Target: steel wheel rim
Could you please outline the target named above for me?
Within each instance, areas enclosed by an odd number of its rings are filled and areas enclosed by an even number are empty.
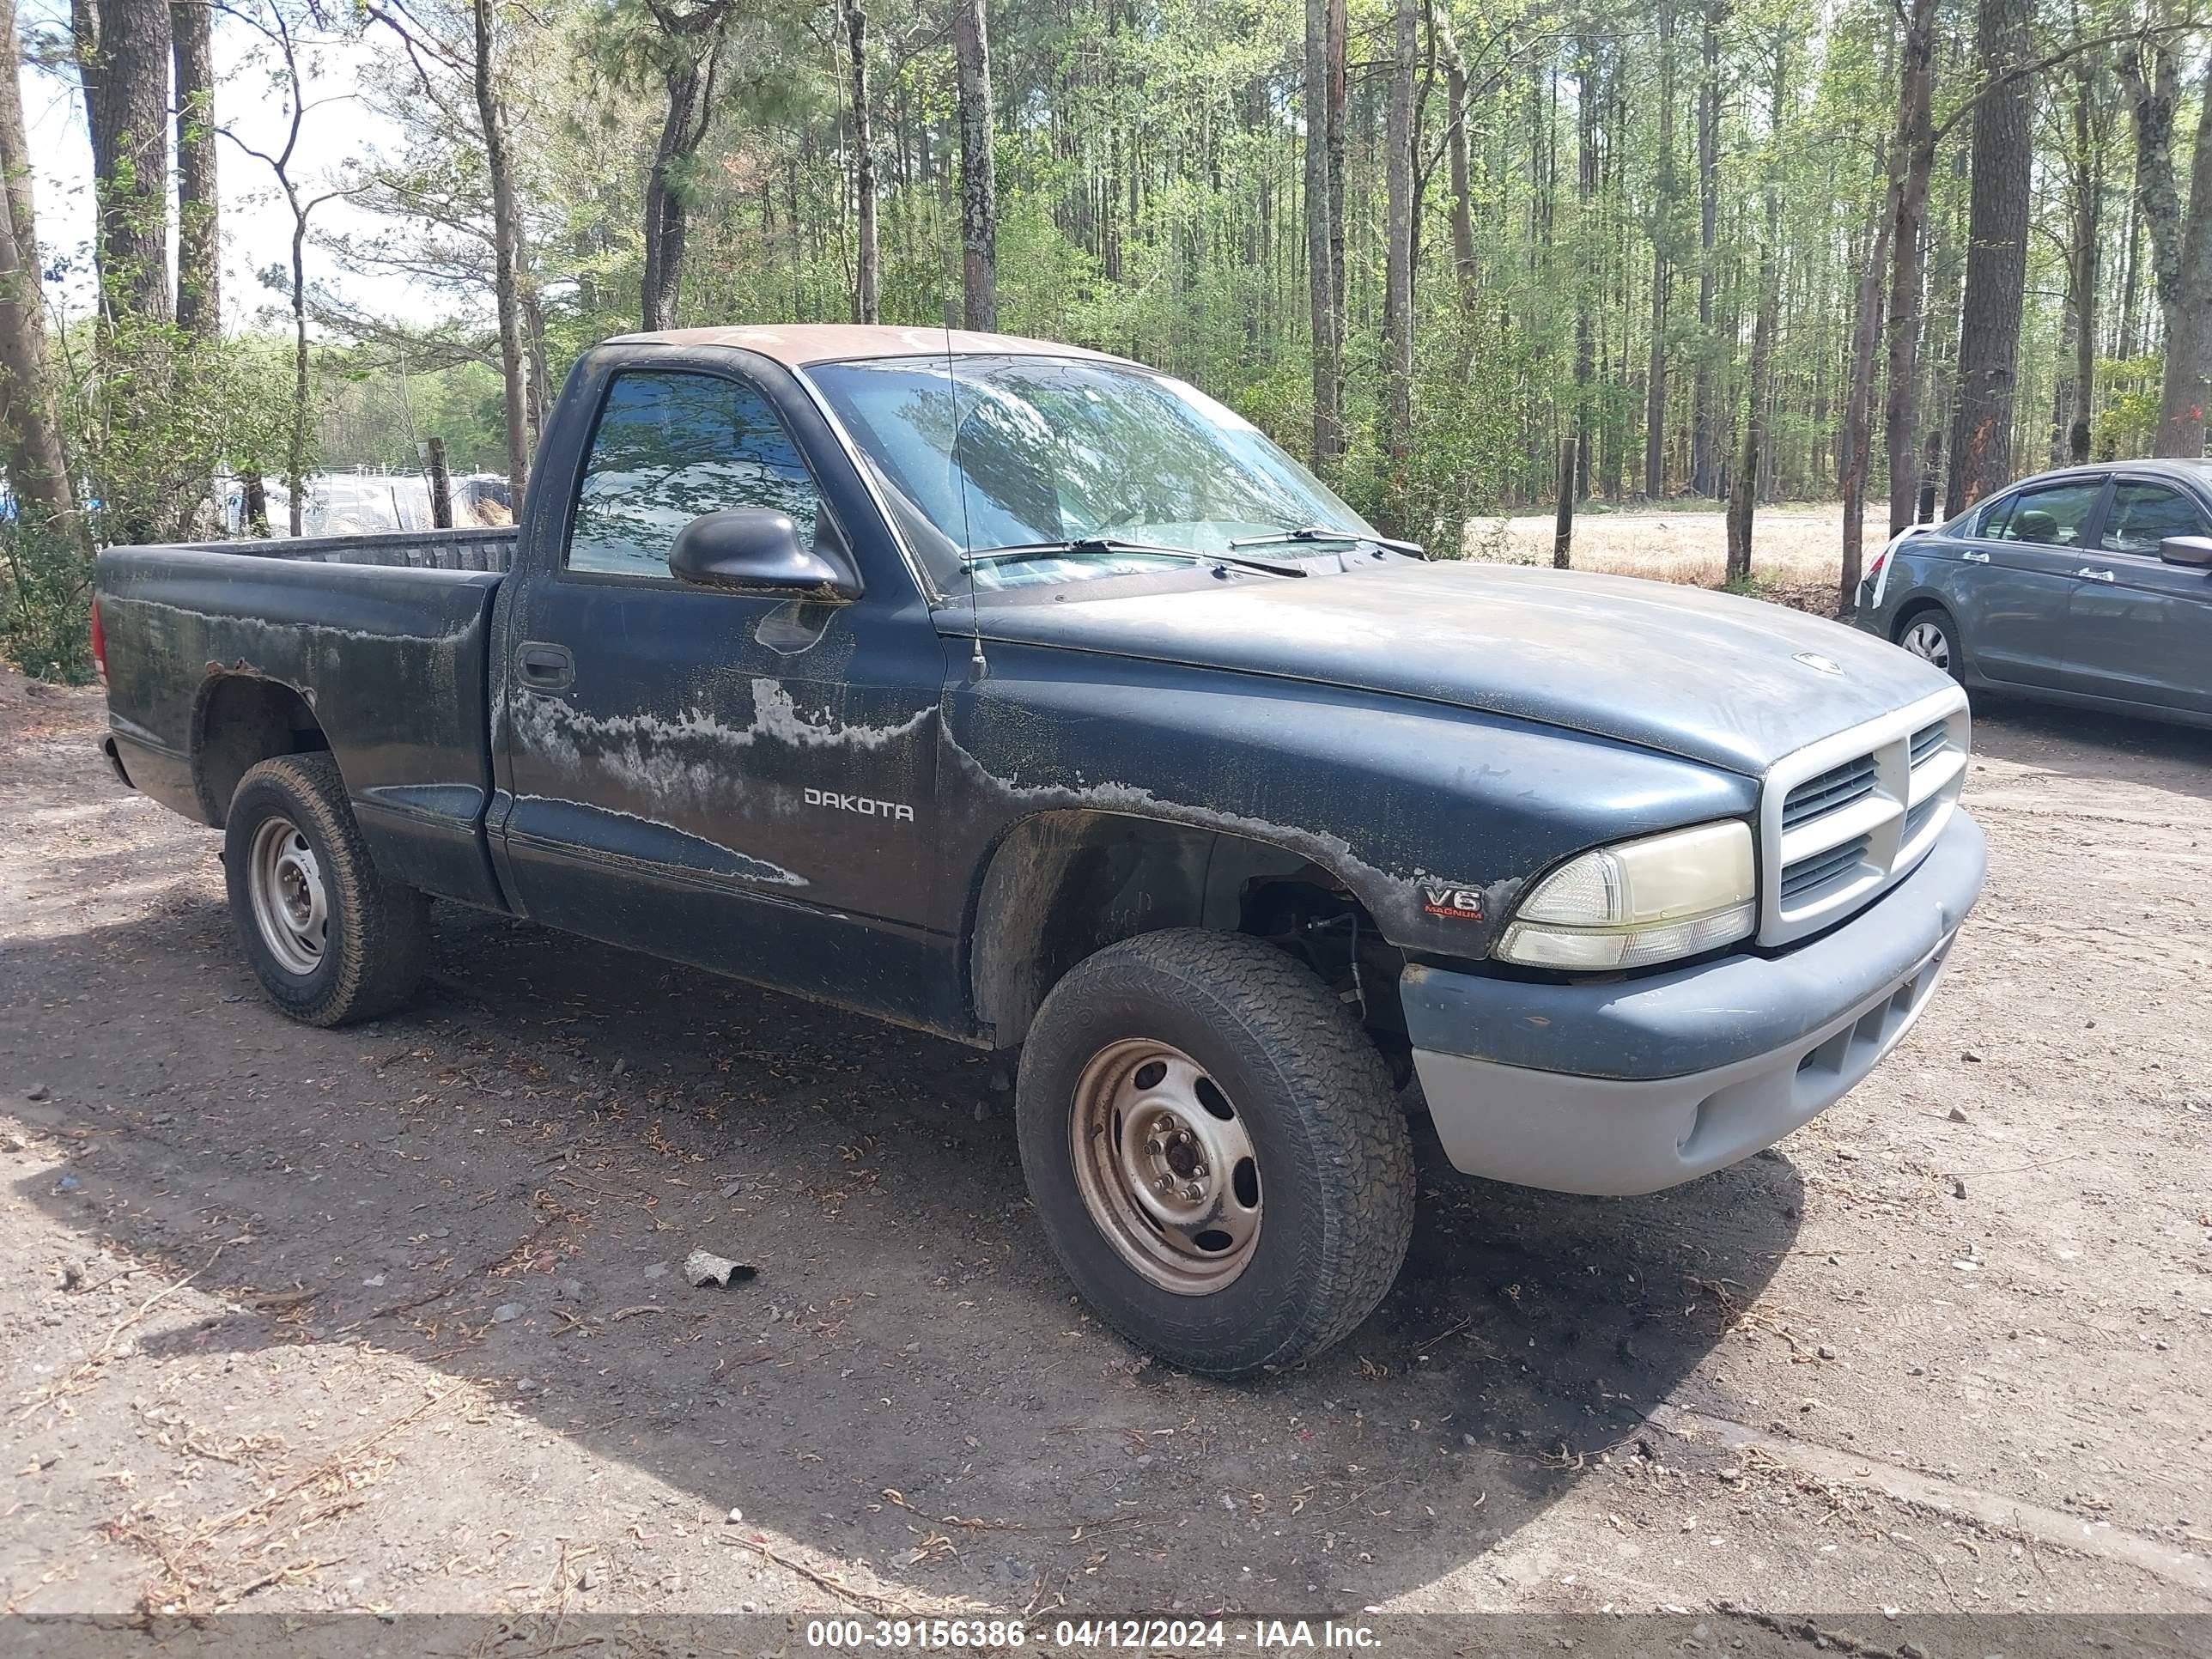
[[[249,854],[247,883],[254,918],[263,942],[286,972],[302,977],[313,975],[322,963],[327,941],[329,907],[325,883],[314,852],[300,830],[288,819],[272,817],[258,827]]]
[[[1926,620],[1915,623],[1907,629],[1901,642],[1905,649],[1936,666],[1948,670],[1950,665],[1950,643],[1947,635],[1939,624]]]
[[[1233,1282],[1250,1263],[1260,1232],[1263,1198],[1255,1148],[1239,1109],[1197,1062],[1170,1044],[1134,1037],[1109,1044],[1089,1061],[1075,1085],[1071,1116],[1071,1142],[1078,1187],[1091,1218],[1123,1260],[1149,1282],[1175,1294],[1194,1296],[1214,1292]]]

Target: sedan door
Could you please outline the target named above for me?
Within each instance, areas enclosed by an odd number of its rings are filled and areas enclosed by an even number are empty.
[[[1972,668],[1990,682],[2059,689],[2066,685],[2069,664],[2064,643],[2071,601],[2084,562],[2083,538],[2092,530],[2106,485],[2104,474],[2076,475],[2027,486],[1993,502],[1972,525],[1961,557],[1977,568],[1960,572],[1957,593],[1961,642]]]
[[[2071,601],[2068,644],[2069,690],[2181,712],[2212,715],[2212,575],[2204,568],[2165,563],[2159,556],[2160,543],[2166,537],[2212,535],[2212,520],[2192,493],[2167,482],[2123,476],[2116,480],[2094,550],[2083,562]]]

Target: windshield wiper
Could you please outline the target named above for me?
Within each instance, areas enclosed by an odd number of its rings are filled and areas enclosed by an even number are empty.
[[[1343,531],[1319,526],[1307,526],[1233,540],[1229,544],[1231,548],[1294,543],[1339,542],[1370,544],[1425,559],[1425,550],[1419,544],[1379,536],[1369,532]]]
[[[985,564],[1015,563],[1057,557],[1109,556],[1129,553],[1172,556],[1199,563],[1228,565],[1289,576],[1304,577],[1310,574],[1302,567],[1107,537],[1089,537],[1055,541],[1009,545],[965,556],[961,568],[969,571]]]

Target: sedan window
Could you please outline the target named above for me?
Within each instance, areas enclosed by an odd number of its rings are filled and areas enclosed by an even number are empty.
[[[2191,500],[2178,491],[2161,485],[2135,482],[2116,483],[2113,500],[2098,545],[2107,550],[2155,557],[2165,538],[2203,536],[2206,533],[2204,517]]]
[[[2075,546],[2103,488],[2102,480],[2090,479],[2022,490],[2011,498],[2011,511],[2002,516],[2002,523],[1986,526],[1983,535],[1990,539],[2059,546]]]

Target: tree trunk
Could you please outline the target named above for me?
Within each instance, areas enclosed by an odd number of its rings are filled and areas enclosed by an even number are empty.
[[[2204,454],[2208,401],[2212,401],[2212,112],[2200,114],[2192,150],[2189,206],[2183,223],[2173,300],[2166,311],[2166,367],[2161,392],[2159,431],[2154,447],[2154,455],[2199,459]],[[2208,66],[2203,83],[2205,97],[2212,100],[2212,66]],[[2212,103],[2199,106],[2212,112]]]
[[[1658,181],[1653,212],[1650,334],[1645,384],[1644,489],[1646,498],[1656,502],[1664,495],[1664,446],[1667,398],[1666,324],[1672,281],[1671,252],[1676,183],[1674,149],[1675,114],[1675,0],[1659,0],[1657,17],[1659,65]]]
[[[2011,479],[2017,360],[2026,283],[2033,144],[2032,78],[2021,76],[1984,92],[1974,112],[1969,232],[1944,517],[1954,517]],[[1987,74],[1998,74],[2030,58],[2033,0],[1979,0],[1977,56]]]
[[[644,196],[644,256],[641,297],[641,327],[648,332],[674,328],[688,231],[688,211],[678,173],[692,155],[692,125],[700,96],[700,76],[697,65],[684,62],[670,70],[665,78],[666,108]]]
[[[1314,411],[1312,453],[1316,471],[1333,472],[1341,457],[1343,444],[1340,389],[1340,319],[1337,309],[1328,137],[1328,0],[1305,0],[1304,185]]]
[[[2097,307],[2104,185],[2103,134],[2095,120],[2098,65],[2091,59],[2075,65],[2076,94],[2073,112],[2075,145],[2081,167],[2074,207],[2072,273],[2075,299],[2072,409],[2065,453],[2075,465],[2088,461],[2094,416]]]
[[[1765,180],[1765,233],[1760,257],[1759,299],[1749,367],[1744,435],[1727,516],[1726,578],[1732,582],[1744,582],[1751,574],[1753,520],[1771,424],[1772,360],[1779,301],[1779,245],[1782,233],[1781,155],[1787,89],[1786,36],[1778,29],[1773,40],[1773,77],[1770,89],[1772,122]]]
[[[2124,233],[2121,241],[2124,257],[2119,286],[2120,308],[2113,356],[2124,361],[2137,356],[2137,302],[2140,289],[2139,259],[2142,234],[2138,192],[2131,189],[2125,195],[2127,208]]]
[[[1863,562],[1865,494],[1871,459],[1873,389],[1884,325],[1882,285],[1902,183],[1901,158],[1892,155],[1885,169],[1889,179],[1870,240],[1870,247],[1858,276],[1851,341],[1850,377],[1838,468],[1844,514],[1838,616],[1848,621],[1855,611]]]
[[[996,253],[997,207],[988,32],[985,0],[956,0],[954,18],[961,154],[960,185],[964,322],[967,328],[990,332],[997,328]]]
[[[856,201],[858,246],[856,258],[855,319],[866,325],[879,321],[877,180],[873,156],[866,42],[866,21],[861,0],[845,0],[845,16],[850,57],[854,187]]]
[[[173,35],[179,216],[175,319],[186,337],[204,342],[217,339],[221,332],[218,171],[213,102],[214,83],[210,0],[173,0],[169,9]]]
[[[508,155],[504,112],[496,86],[494,56],[495,17],[492,0],[472,0],[474,37],[474,92],[483,137],[493,201],[495,255],[495,295],[500,340],[511,510],[518,523],[520,519],[532,456],[527,403],[526,368],[520,323],[518,284],[521,258],[520,220]]]
[[[1343,431],[1343,355],[1348,330],[1346,304],[1348,267],[1346,249],[1346,220],[1345,197],[1346,181],[1348,58],[1349,26],[1347,0],[1328,0],[1327,60],[1325,82],[1331,295],[1338,364],[1336,421],[1340,433]]]
[[[290,425],[287,441],[286,462],[289,534],[295,539],[303,534],[309,407],[309,346],[304,272],[304,250],[308,218],[289,179],[282,180],[295,220],[290,247],[291,301],[294,327],[294,383]],[[302,91],[295,82],[295,96]]]
[[[98,209],[94,229],[104,320],[111,330],[127,318],[159,323],[171,319],[167,258],[168,88],[172,52],[168,0],[106,0],[97,10],[98,35],[88,63],[81,41]],[[76,12],[92,13],[92,6],[80,4]]]
[[[1716,325],[1720,105],[1719,25],[1725,14],[1726,0],[1706,0],[1701,39],[1698,118],[1699,210],[1698,350],[1693,374],[1692,400],[1692,485],[1694,491],[1710,498],[1719,494],[1720,444],[1715,361],[1726,348]]]
[[[1593,320],[1593,290],[1597,283],[1595,239],[1593,231],[1599,185],[1599,163],[1597,152],[1599,74],[1596,40],[1586,33],[1577,38],[1575,76],[1577,88],[1577,237],[1582,257],[1576,281],[1574,429],[1578,468],[1577,495],[1588,495],[1595,446],[1592,441],[1595,342]]]
[[[1892,149],[1900,172],[1891,237],[1892,280],[1888,309],[1887,391],[1885,409],[1885,437],[1890,478],[1890,530],[1893,535],[1915,521],[1920,472],[1916,439],[1920,372],[1919,345],[1925,254],[1923,234],[1929,185],[1934,159],[1932,114],[1935,0],[1911,0],[1900,57],[1899,111]]]
[[[12,73],[0,77],[0,171],[4,171],[5,186],[0,194],[0,443],[10,486],[24,510],[73,532],[76,527],[75,500],[67,473],[47,368],[39,258],[33,216],[30,168],[17,77]],[[0,0],[0,64],[14,65],[21,62],[14,0]]]
[[[1408,533],[1407,459],[1410,448],[1413,395],[1413,232],[1414,101],[1419,40],[1419,0],[1395,0],[1393,61],[1386,125],[1386,277],[1383,316],[1384,384],[1382,449],[1387,458],[1386,512],[1394,535]]]
[[[2201,402],[2194,449],[2187,443],[2185,393],[2194,389],[2202,369],[2197,362],[2199,343],[2187,313],[2184,252],[2190,240],[2174,178],[2172,151],[2173,125],[2179,98],[2179,70],[2173,50],[2162,40],[2147,44],[2131,42],[2122,49],[2117,64],[2130,100],[2136,139],[2135,191],[2139,220],[2148,238],[2154,289],[2159,301],[2166,337],[2159,425],[2154,439],[2154,454],[2163,457],[2193,456],[2202,450]],[[2212,211],[2212,191],[2191,202],[2191,220]],[[2177,413],[2185,418],[2179,427],[2171,421]],[[2199,156],[2204,148],[2200,132]]]
[[[1474,234],[1470,173],[1470,143],[1468,128],[1472,116],[1466,68],[1442,12],[1437,13],[1437,26],[1444,30],[1447,52],[1448,135],[1447,145],[1454,264],[1462,314],[1472,317],[1479,286],[1479,276]]]

